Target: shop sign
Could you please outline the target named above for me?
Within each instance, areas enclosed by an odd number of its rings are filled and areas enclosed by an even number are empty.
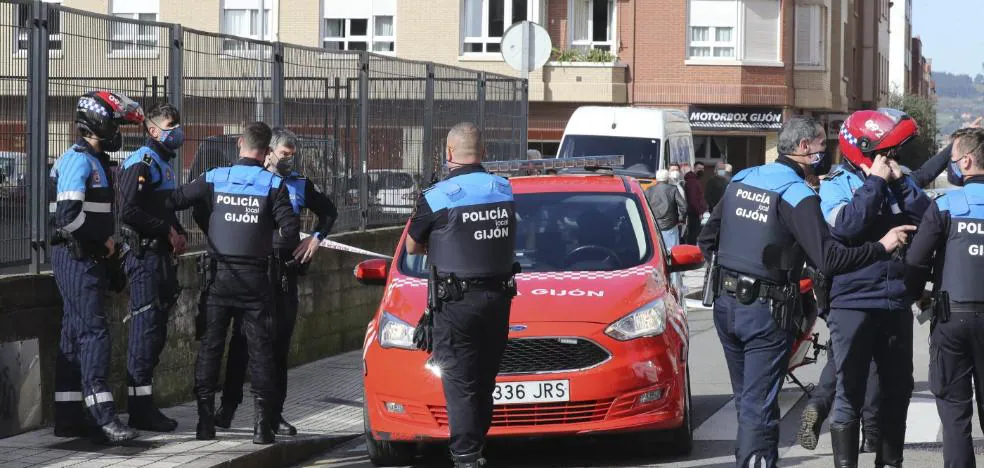
[[[692,129],[697,130],[713,130],[774,131],[781,129],[783,117],[781,108],[753,108],[719,107],[689,106],[689,118]]]

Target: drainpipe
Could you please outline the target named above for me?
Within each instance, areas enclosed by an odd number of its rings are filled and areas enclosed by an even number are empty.
[[[629,106],[633,106],[635,104],[636,96],[635,92],[636,88],[636,80],[634,76],[634,68],[638,66],[636,59],[638,46],[636,41],[637,21],[637,4],[639,0],[633,0],[632,3],[633,13],[632,36],[632,65],[628,72],[632,81],[631,86],[631,93],[629,97]]]

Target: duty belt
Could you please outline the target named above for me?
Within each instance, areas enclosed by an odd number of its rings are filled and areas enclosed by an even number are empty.
[[[758,291],[756,295],[756,299],[771,299],[780,301],[788,299],[788,285],[781,285],[756,278],[752,278],[757,285]],[[722,268],[720,273],[720,290],[732,296],[736,296],[739,289],[739,283],[742,277],[749,277],[747,275]]]
[[[984,313],[984,303],[980,302],[961,302],[949,301],[949,313]]]

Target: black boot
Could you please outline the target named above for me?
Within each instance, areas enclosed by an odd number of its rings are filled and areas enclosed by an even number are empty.
[[[214,440],[216,437],[215,421],[214,394],[206,397],[199,396],[197,400],[198,410],[198,415],[199,419],[196,431],[196,438],[199,440]]]
[[[831,424],[830,428],[830,432],[833,450],[834,468],[858,468],[859,427],[858,423],[854,423],[843,426]]]
[[[228,429],[231,427],[237,407],[237,405],[223,403],[215,414],[215,425],[221,428]]]
[[[827,410],[822,405],[809,401],[802,414],[800,428],[798,434],[798,443],[803,447],[809,450],[814,450],[818,444],[819,437],[823,423],[827,416]]]
[[[297,429],[292,425],[285,420],[282,415],[274,418],[277,422],[276,423],[275,430],[277,435],[286,436],[295,436],[297,433]]]
[[[885,468],[890,467],[897,468],[901,468],[903,464],[903,453],[905,433],[904,425],[901,427],[886,428],[882,433],[877,448],[875,463],[876,468]]]
[[[153,403],[153,397],[149,395],[143,396],[128,396],[129,426],[137,429],[158,432],[171,432],[175,430],[178,424],[176,420],[167,417],[156,408]]]
[[[471,454],[459,456],[452,454],[452,458],[455,468],[484,468],[486,465],[486,460],[482,458],[481,451]]]
[[[84,437],[91,435],[94,428],[92,422],[87,419],[87,412],[83,407],[81,402],[55,402],[54,429],[54,435],[57,437],[65,437],[69,438]]]
[[[877,452],[880,445],[879,441],[880,439],[877,433],[864,433],[862,436],[862,440],[861,444],[860,453],[873,453]]]
[[[135,430],[123,424],[118,418],[114,418],[111,422],[105,425],[101,426],[100,431],[93,438],[93,442],[104,444],[120,444],[138,437],[139,433]]]
[[[255,397],[254,402],[254,431],[253,444],[271,444],[275,442],[275,437],[273,419],[271,413],[270,403],[267,399],[260,397]]]

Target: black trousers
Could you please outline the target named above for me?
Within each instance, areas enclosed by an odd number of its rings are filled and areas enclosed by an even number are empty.
[[[249,367],[253,395],[275,402],[278,393],[275,382],[272,323],[272,303],[269,298],[270,286],[268,272],[264,270],[254,270],[218,272],[206,298],[206,330],[200,346],[196,367],[196,395],[200,397],[212,397],[218,388],[220,369],[228,328],[232,319],[239,318],[242,322],[242,329],[249,358]],[[241,291],[239,295],[228,294],[235,291]]]
[[[129,379],[129,396],[151,397],[153,374],[166,342],[168,314],[175,302],[177,290],[176,269],[171,260],[170,253],[165,250],[146,250],[140,258],[132,251],[127,256],[124,264],[130,283],[130,327],[127,358],[127,368]]]
[[[296,270],[290,269],[282,277],[283,283],[273,285],[274,294],[275,314],[273,318],[275,332],[274,337],[274,369],[278,395],[274,410],[277,415],[282,413],[287,391],[288,358],[290,349],[290,342],[296,321],[298,306],[298,276]],[[232,337],[230,344],[222,395],[222,405],[235,407],[241,404],[247,366],[249,359],[246,339],[242,331],[242,320],[235,320]]]
[[[810,397],[810,402],[822,410],[822,414],[829,415],[836,397],[836,361],[834,348],[831,342],[828,352],[828,359],[822,370],[819,380]],[[878,434],[878,425],[877,421],[880,403],[880,397],[877,367],[873,360],[869,368],[864,404],[861,415],[865,434],[873,436]]]
[[[976,466],[971,427],[975,394],[978,414],[982,419],[982,429],[984,429],[984,305],[980,305],[980,312],[952,312],[948,322],[935,324],[931,333],[929,386],[936,399],[937,409],[942,421],[944,457],[944,468],[971,468]]]
[[[443,303],[443,309],[434,316],[434,339],[433,362],[440,367],[444,394],[446,399],[450,430],[450,449],[452,456],[462,461],[472,461],[478,458],[492,421],[495,380],[508,337],[509,315],[513,296],[509,292],[470,290],[465,292],[462,300]]]

